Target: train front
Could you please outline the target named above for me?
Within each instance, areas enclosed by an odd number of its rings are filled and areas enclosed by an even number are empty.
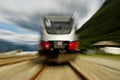
[[[47,59],[49,59],[49,61],[62,62],[67,61],[76,57],[77,53],[76,52],[78,49],[77,35],[75,34],[76,30],[76,25],[74,19],[70,16],[45,16],[43,20],[42,31],[41,39],[40,48],[39,52],[41,56],[42,55],[47,56]]]

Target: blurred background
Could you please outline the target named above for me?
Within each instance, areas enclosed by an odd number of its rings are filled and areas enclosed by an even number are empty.
[[[120,0],[0,0],[0,80],[120,80]],[[40,45],[40,38],[42,33],[41,30],[41,25],[42,17],[48,14],[71,14],[75,17],[77,29],[76,34],[77,32],[79,45],[77,52],[78,54],[66,52],[60,46],[59,53],[55,50],[52,53],[52,48],[48,52],[48,56],[42,56],[40,50],[39,51]],[[46,41],[43,45],[43,49],[46,45],[46,51],[52,45]],[[48,61],[52,62],[52,58],[54,62],[55,60],[64,64],[54,64],[56,63],[49,64],[45,63]],[[76,41],[70,42],[73,46],[71,47],[76,48]],[[49,24],[49,19],[47,20],[48,24]],[[72,45],[70,43],[67,47]],[[38,49],[40,54],[38,56]],[[65,42],[65,45],[69,42]],[[60,43],[60,45],[62,44],[64,43]]]
[[[62,0],[58,1],[59,0],[46,0],[42,1],[38,0],[30,0],[29,2],[26,0],[23,1],[19,0],[0,0],[0,51],[7,51],[16,49],[20,49],[29,51],[34,50],[38,50],[39,46],[40,32],[40,28],[41,24],[40,23],[42,19],[41,18],[43,15],[52,13],[59,14],[72,14],[76,12],[79,16],[78,17],[78,28],[79,28],[90,18],[95,14],[97,10],[101,7],[105,0],[88,0],[90,1],[84,0],[65,0],[67,1]]]
[[[90,53],[95,53],[91,49],[95,48],[95,50],[104,46],[109,46],[110,44],[110,47],[117,46],[118,48],[120,41],[120,29],[119,24],[120,20],[119,10],[120,6],[119,5],[120,1],[118,0],[59,0],[43,0],[45,1],[37,0],[0,0],[0,52],[4,52],[19,49],[25,51],[37,51],[39,48],[39,43],[41,33],[41,29],[40,31],[42,16],[43,16],[47,14],[54,14],[52,13],[59,14],[73,14],[77,15],[77,29],[78,29],[77,33],[79,37],[80,47],[81,51],[86,52],[86,53],[90,51],[92,52]],[[104,50],[103,47],[102,50]]]

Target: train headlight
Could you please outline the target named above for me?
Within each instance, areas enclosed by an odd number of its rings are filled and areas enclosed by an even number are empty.
[[[50,43],[48,42],[41,42],[41,46],[42,50],[46,50],[50,49]]]
[[[76,50],[78,46],[78,42],[70,42],[69,45],[69,50]]]

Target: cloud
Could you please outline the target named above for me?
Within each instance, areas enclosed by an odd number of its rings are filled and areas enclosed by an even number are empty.
[[[36,34],[27,34],[21,35],[23,34],[17,34],[17,33],[6,30],[0,30],[0,40],[5,40],[6,41],[13,42],[15,44],[25,44],[29,45],[38,44],[39,43],[40,35]]]
[[[0,0],[0,21],[5,21],[15,25],[19,27],[25,28],[33,31],[38,31],[39,33],[40,29],[40,23],[42,19],[42,16],[46,14],[53,13],[69,13],[71,14],[75,12],[76,10],[78,13],[78,22],[77,20],[78,24],[78,28],[79,28],[89,19],[94,15],[97,10],[101,7],[105,0],[28,0],[30,1],[26,0]]]

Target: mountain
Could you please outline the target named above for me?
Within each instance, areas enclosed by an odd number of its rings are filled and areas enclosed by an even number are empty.
[[[106,1],[98,12],[96,12],[96,14],[88,21],[82,26],[82,28],[77,31],[77,33],[79,37],[80,47],[90,47],[90,45],[96,42],[101,41],[105,41],[109,40],[110,41],[114,41],[120,43],[120,9],[119,11],[120,7],[120,0],[106,0]]]
[[[12,51],[13,50],[19,49],[25,51],[37,51],[39,49],[39,45],[37,44],[33,45],[21,44],[16,44],[8,41],[0,40],[0,52]]]

